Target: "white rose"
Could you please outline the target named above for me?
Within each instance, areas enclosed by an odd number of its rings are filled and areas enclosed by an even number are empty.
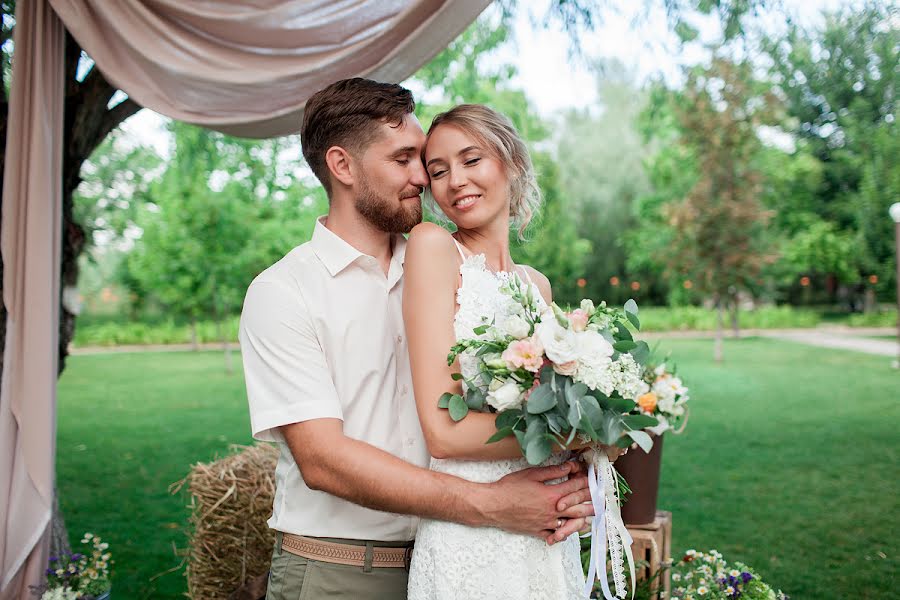
[[[487,403],[498,411],[502,411],[518,407],[522,404],[523,394],[517,383],[511,380],[509,380],[497,389],[489,392],[487,396]]]
[[[662,415],[656,415],[655,417],[658,421],[658,425],[653,427],[646,428],[647,432],[657,435],[662,435],[666,431],[670,429],[670,425],[666,417]]]
[[[579,355],[579,346],[578,333],[560,326],[551,312],[545,312],[541,321],[536,325],[535,334],[543,345],[547,357],[556,364],[564,364],[577,359]]]
[[[579,356],[579,361],[589,364],[602,364],[606,363],[608,358],[611,357],[614,351],[613,347],[603,336],[596,332],[588,330],[578,334]]]
[[[512,315],[503,320],[500,326],[500,328],[504,333],[517,339],[522,339],[529,336],[530,332],[530,326],[526,320],[520,316],[516,315]]]

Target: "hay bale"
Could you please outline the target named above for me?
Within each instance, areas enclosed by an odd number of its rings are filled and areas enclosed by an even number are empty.
[[[189,597],[198,600],[226,600],[238,587],[268,572],[275,533],[265,524],[272,512],[275,489],[274,475],[279,449],[267,444],[246,447],[232,446],[231,450],[237,453],[208,464],[198,463],[176,489],[186,484],[191,497],[192,513],[189,522],[189,543],[186,573]]]

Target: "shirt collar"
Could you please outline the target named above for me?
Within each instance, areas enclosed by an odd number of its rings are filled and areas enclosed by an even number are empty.
[[[334,277],[359,258],[366,255],[352,246],[325,226],[326,214],[317,218],[311,240],[311,244],[315,253],[325,266],[333,278]],[[393,236],[394,241],[391,272],[395,263],[402,267],[404,261],[407,241],[404,236],[397,234]]]

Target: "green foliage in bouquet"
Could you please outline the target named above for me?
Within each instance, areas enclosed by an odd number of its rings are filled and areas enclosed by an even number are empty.
[[[578,436],[584,441],[627,447],[634,441],[647,451],[653,443],[643,429],[658,424],[654,417],[644,414],[632,414],[636,406],[635,399],[643,384],[643,365],[651,356],[647,343],[635,340],[631,331],[640,329],[637,304],[630,299],[622,309],[609,307],[602,301],[598,307],[589,300],[583,300],[577,309],[566,312],[556,305],[539,307],[531,286],[514,277],[500,289],[510,297],[509,313],[502,323],[489,322],[473,329],[476,337],[459,340],[452,348],[447,359],[450,365],[463,356],[475,357],[476,367],[467,374],[455,373],[454,379],[465,383],[463,394],[444,393],[438,401],[439,407],[447,409],[453,421],[460,421],[472,410],[498,413],[496,419],[497,432],[487,442],[491,443],[514,435],[529,463],[538,465],[551,455],[553,443],[564,449]]]

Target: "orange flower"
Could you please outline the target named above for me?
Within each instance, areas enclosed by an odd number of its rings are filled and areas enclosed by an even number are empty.
[[[658,398],[656,394],[652,391],[647,393],[640,396],[637,400],[638,404],[644,412],[649,413],[653,412],[657,405]]]

